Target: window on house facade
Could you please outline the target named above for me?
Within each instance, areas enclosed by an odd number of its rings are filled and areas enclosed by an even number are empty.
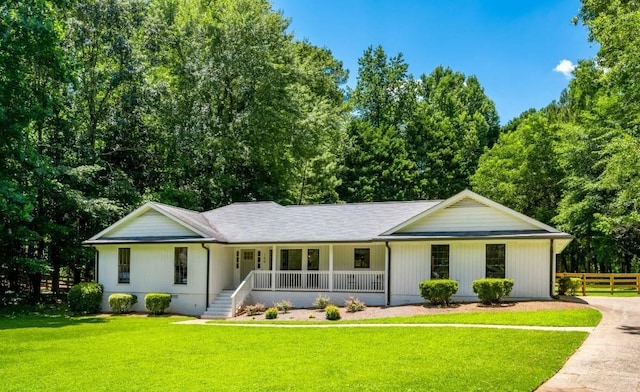
[[[174,255],[174,284],[187,284],[187,280],[188,274],[187,275],[188,267],[188,256],[187,247],[176,247]]]
[[[431,245],[431,275],[432,279],[449,279],[449,245]]]
[[[281,252],[280,263],[281,261],[281,270],[302,270],[302,249],[282,249]]]
[[[354,268],[370,268],[370,248],[354,248]]]
[[[486,244],[486,278],[505,278],[506,255],[505,250],[505,244]]]
[[[130,283],[130,248],[118,248],[118,283],[126,284]]]
[[[314,271],[320,270],[319,269],[319,249],[308,249],[307,254],[307,270]]]

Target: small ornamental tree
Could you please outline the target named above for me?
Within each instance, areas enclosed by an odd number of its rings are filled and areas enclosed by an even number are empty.
[[[510,295],[514,285],[514,280],[508,279],[485,278],[483,279],[474,280],[472,284],[473,291],[478,295],[478,297],[482,304],[488,305],[496,303],[499,303],[502,298]]]
[[[69,291],[68,295],[69,309],[75,314],[93,314],[98,313],[101,309],[103,290],[103,285],[93,282],[84,282],[74,285]]]
[[[449,306],[451,298],[458,291],[459,285],[456,280],[444,279],[434,279],[432,280],[427,280],[420,282],[419,287],[421,296],[435,305],[440,305]]]
[[[148,293],[145,297],[145,306],[151,313],[155,315],[159,315],[163,314],[166,309],[170,306],[171,300],[171,294],[167,293]]]

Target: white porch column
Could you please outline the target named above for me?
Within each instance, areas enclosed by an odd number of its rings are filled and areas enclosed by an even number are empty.
[[[272,247],[272,261],[271,282],[271,290],[275,292],[276,280],[276,272],[277,258],[276,247],[274,244]]]
[[[384,287],[385,302],[388,306],[389,305],[391,304],[386,302],[389,298],[388,292],[389,290],[388,284],[389,278],[389,262],[390,256],[389,258],[390,249],[386,243],[385,250],[385,273],[382,280],[382,283]]]
[[[328,281],[329,285],[329,291],[332,292],[333,290],[333,271],[334,257],[334,253],[333,244],[329,244],[329,277]]]

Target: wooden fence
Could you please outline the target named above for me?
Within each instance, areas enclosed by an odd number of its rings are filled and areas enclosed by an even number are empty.
[[[65,292],[69,290],[74,284],[73,278],[69,276],[60,277],[58,282],[60,291]],[[52,276],[43,276],[41,280],[41,292],[47,292],[52,290]]]
[[[555,278],[567,277],[580,278],[582,295],[586,295],[587,287],[594,288],[608,288],[611,294],[614,294],[614,289],[634,289],[640,295],[640,273],[557,273]]]

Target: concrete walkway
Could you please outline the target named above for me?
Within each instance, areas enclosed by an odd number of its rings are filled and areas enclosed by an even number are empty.
[[[396,327],[431,328],[444,327],[477,328],[508,329],[530,330],[551,331],[573,331],[586,332],[590,333],[594,331],[594,327],[559,327],[537,326],[503,325],[469,324],[414,324],[410,323],[390,324],[348,324],[344,323],[328,324],[317,324],[313,323],[305,324],[296,324],[276,323],[278,324],[262,323],[223,322],[216,323],[215,320],[198,319],[194,319],[175,323],[173,324],[192,325],[225,326],[226,327],[245,327],[268,328],[375,328]]]
[[[593,391],[634,392],[640,391],[640,297],[619,298],[611,297],[580,297],[603,313],[603,318],[601,322],[559,372],[540,387],[537,392],[574,392]]]

